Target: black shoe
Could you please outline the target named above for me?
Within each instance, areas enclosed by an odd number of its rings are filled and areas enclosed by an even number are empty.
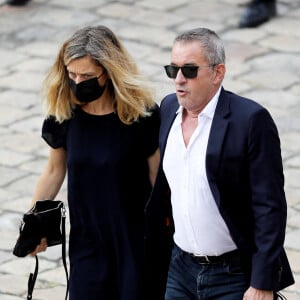
[[[252,1],[244,12],[239,22],[239,28],[252,27],[256,27],[267,21],[273,17],[275,17],[277,13],[275,1],[265,2],[255,0],[253,1]]]
[[[6,3],[7,5],[16,6],[22,6],[27,4],[30,0],[7,0]]]

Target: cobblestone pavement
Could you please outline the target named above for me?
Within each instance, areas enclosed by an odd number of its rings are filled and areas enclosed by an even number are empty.
[[[286,181],[286,192],[288,204],[288,225],[285,245],[297,283],[283,292],[289,300],[300,299],[300,133],[300,0],[278,0],[278,17],[256,29],[238,29],[236,25],[243,10],[244,0],[123,0],[119,1],[99,0],[33,0],[27,6],[16,8],[0,6],[0,139],[0,300],[16,300],[25,298],[28,274],[34,267],[34,259],[30,257],[24,258],[15,258],[11,252],[17,236],[21,214],[28,209],[35,183],[45,163],[48,151],[46,144],[40,139],[40,132],[43,115],[41,88],[46,71],[52,63],[61,43],[77,29],[83,26],[101,24],[106,25],[115,31],[138,62],[140,68],[153,83],[157,102],[166,94],[173,90],[172,84],[165,76],[162,66],[170,61],[170,49],[174,36],[184,29],[196,27],[208,27],[217,31],[224,40],[227,53],[227,76],[224,82],[225,88],[254,99],[266,106],[271,112],[279,128]],[[64,299],[66,281],[60,258],[60,246],[49,248],[47,252],[40,256],[40,271],[33,299]],[[66,200],[65,184],[58,198]]]

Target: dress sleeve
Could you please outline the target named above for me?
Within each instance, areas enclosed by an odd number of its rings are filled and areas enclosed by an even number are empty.
[[[48,145],[55,149],[58,148],[62,147],[66,148],[67,127],[67,122],[65,121],[62,123],[57,122],[56,118],[53,116],[48,117],[50,118],[45,119],[42,128],[42,137],[46,142]]]
[[[160,120],[159,109],[158,105],[155,105],[151,110],[151,116],[145,118],[144,121],[144,125],[145,133],[143,141],[144,139],[144,149],[147,157],[151,156],[156,150],[158,148],[159,142],[159,136]]]

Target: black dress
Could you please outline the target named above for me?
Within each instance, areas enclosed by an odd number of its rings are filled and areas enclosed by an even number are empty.
[[[75,109],[71,119],[60,124],[52,117],[44,121],[42,132],[42,136],[51,147],[55,148],[64,147],[67,153],[68,201],[71,225],[69,246],[70,266],[70,300],[141,300],[143,291],[142,284],[143,270],[144,208],[151,191],[147,158],[153,154],[158,147],[159,114],[157,105],[153,110],[151,117],[142,118],[131,125],[124,125],[115,113],[104,115],[91,115],[79,108]]]

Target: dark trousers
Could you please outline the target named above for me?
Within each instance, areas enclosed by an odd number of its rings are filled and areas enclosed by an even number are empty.
[[[241,300],[245,292],[249,287],[249,279],[246,274],[242,271],[239,256],[237,255],[220,263],[208,264],[198,264],[195,259],[175,245],[173,249],[168,276],[167,286],[165,300]]]

